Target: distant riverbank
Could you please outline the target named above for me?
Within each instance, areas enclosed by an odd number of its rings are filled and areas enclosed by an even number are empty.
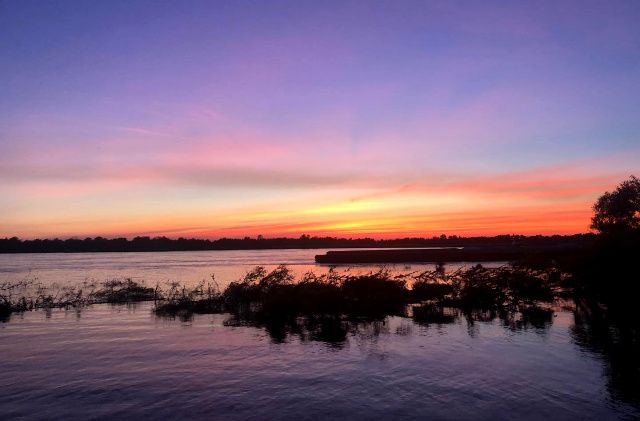
[[[384,264],[407,263],[439,263],[482,262],[510,262],[530,258],[548,261],[576,253],[585,248],[584,244],[576,243],[568,244],[530,246],[516,245],[493,245],[461,247],[425,248],[418,249],[352,250],[329,251],[325,254],[315,255],[316,263],[329,264]]]
[[[498,247],[515,246],[538,247],[552,247],[586,245],[593,243],[595,234],[583,234],[542,236],[504,235],[489,237],[473,237],[443,236],[427,238],[405,238],[391,239],[316,237],[305,235],[295,238],[279,238],[247,237],[239,239],[223,238],[215,240],[188,238],[171,239],[166,237],[107,238],[101,237],[79,239],[75,238],[65,239],[44,239],[22,240],[16,237],[0,239],[0,253],[49,253],[144,252],[179,251],[299,249],[366,248],[409,248],[432,247]]]

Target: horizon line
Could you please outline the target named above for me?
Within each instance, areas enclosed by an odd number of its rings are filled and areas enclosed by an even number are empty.
[[[212,242],[224,240],[246,241],[251,240],[260,241],[279,240],[331,239],[338,240],[355,241],[362,240],[385,241],[408,240],[461,239],[489,238],[506,237],[522,237],[526,238],[535,237],[567,237],[583,235],[596,235],[592,230],[584,232],[544,234],[522,234],[510,233],[478,235],[467,236],[454,234],[447,234],[443,233],[439,235],[425,236],[383,237],[366,236],[364,237],[352,237],[323,235],[325,236],[302,234],[296,237],[292,236],[266,236],[260,235],[254,236],[226,237],[171,237],[164,235],[107,236],[98,235],[92,236],[49,237],[41,238],[24,238],[17,236],[10,236],[0,237],[0,241],[14,240],[25,241],[40,241],[95,240],[99,239],[106,240],[113,240],[124,239],[128,241],[133,241],[138,238],[147,238],[152,240],[161,239],[165,239],[173,241],[184,240],[213,241]]]

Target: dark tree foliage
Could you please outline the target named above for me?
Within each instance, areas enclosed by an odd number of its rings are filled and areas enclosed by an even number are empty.
[[[598,199],[593,208],[595,213],[592,219],[592,228],[604,234],[613,233],[619,233],[633,231],[640,228],[640,180],[633,175],[627,180],[623,181],[613,192],[606,192]]]
[[[429,238],[410,238],[388,239],[320,237],[306,235],[296,238],[265,238],[261,236],[254,238],[247,237],[238,239],[222,238],[218,240],[157,237],[114,238],[110,239],[102,237],[79,239],[45,239],[23,240],[16,237],[0,239],[0,253],[39,253],[62,252],[139,252],[164,251],[231,250],[270,249],[319,249],[342,248],[369,248],[384,247],[388,248],[481,246],[509,246],[513,245],[532,246],[563,245],[577,245],[590,243],[596,235],[590,234],[542,236],[502,235],[492,237],[476,237],[440,236]]]
[[[625,312],[629,309],[634,309],[633,314],[624,317],[637,319],[639,314],[636,310],[638,294],[640,294],[640,273],[637,268],[637,263],[640,259],[640,180],[632,175],[628,180],[623,181],[613,192],[607,192],[600,197],[594,205],[595,214],[592,219],[592,227],[600,232],[592,246],[579,256],[574,267],[571,271],[573,276],[576,289],[581,290],[581,294],[598,303],[605,303],[611,311],[620,311]]]

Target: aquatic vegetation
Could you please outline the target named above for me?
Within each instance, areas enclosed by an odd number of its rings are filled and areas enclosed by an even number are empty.
[[[12,312],[12,309],[8,303],[3,302],[1,303],[0,304],[0,319],[3,319],[9,317]]]
[[[310,272],[299,282],[293,282],[288,268],[281,266],[270,273],[253,270],[242,281],[230,284],[223,294],[223,299],[227,310],[231,312],[251,312],[269,317],[289,315],[339,315],[344,314],[366,316],[394,314],[400,313],[407,301],[407,289],[403,280],[393,279],[387,271],[383,270],[363,275],[338,274],[334,271],[326,275],[318,276]]]
[[[154,288],[147,287],[142,283],[128,278],[110,280],[99,283],[94,281],[86,281],[78,285],[46,285],[35,279],[27,279],[16,282],[0,282],[0,314],[8,315],[13,312],[18,312],[42,309],[78,307],[100,303],[122,303],[155,300],[157,292]]]
[[[460,312],[458,309],[450,308],[446,308],[433,304],[423,304],[423,305],[412,307],[412,317],[414,321],[419,324],[426,325],[436,324],[437,325],[449,324],[455,322],[460,316]]]
[[[222,301],[218,286],[212,275],[212,282],[201,281],[195,288],[188,288],[176,282],[169,283],[168,287],[165,291],[158,285],[154,291],[154,300],[156,304],[155,310],[157,314],[167,316],[183,316],[195,313],[217,313],[222,311]]]
[[[462,307],[473,307],[487,309],[498,309],[513,308],[522,304],[540,301],[549,302],[553,300],[558,287],[557,281],[561,279],[554,269],[542,270],[536,270],[519,267],[486,268],[480,265],[456,273],[449,278],[455,292],[450,304],[456,304]]]
[[[559,277],[551,270],[537,270],[515,267],[486,268],[480,265],[447,273],[441,265],[434,270],[397,275],[384,268],[364,274],[353,274],[348,270],[340,272],[333,269],[322,275],[308,273],[296,281],[289,268],[282,265],[271,271],[259,266],[251,270],[241,279],[230,284],[221,292],[214,278],[209,282],[203,281],[193,288],[172,282],[152,288],[131,279],[117,279],[99,283],[89,281],[74,287],[46,287],[34,280],[0,285],[0,312],[5,313],[55,307],[77,307],[98,303],[121,303],[141,301],[154,301],[156,314],[166,316],[182,316],[195,313],[231,313],[246,319],[286,320],[300,316],[315,318],[338,317],[379,319],[391,315],[407,316],[409,305],[418,304],[413,310],[414,317],[425,319],[443,317],[437,312],[444,307],[458,308],[471,315],[475,311],[511,313],[539,302],[549,302],[555,297]]]
[[[443,300],[445,297],[450,296],[454,293],[454,286],[441,274],[434,272],[423,272],[415,280],[412,286],[412,295],[413,299],[421,301],[424,300]]]
[[[447,273],[442,268],[405,275],[394,275],[384,268],[374,272],[354,275],[347,271],[340,273],[333,270],[323,275],[308,273],[296,283],[287,266],[280,266],[269,273],[262,267],[253,268],[243,279],[232,283],[221,293],[209,294],[205,297],[201,292],[202,287],[190,292],[183,288],[181,295],[160,293],[156,308],[159,313],[174,313],[178,311],[217,312],[221,311],[267,318],[305,316],[316,316],[383,317],[389,315],[405,315],[410,303],[426,303],[439,306],[500,311],[516,311],[520,305],[529,305],[538,301],[548,302],[554,299],[557,278],[551,272],[511,267],[489,268],[479,265]]]
[[[153,288],[147,287],[140,283],[136,282],[129,278],[122,280],[118,279],[104,282],[99,290],[93,291],[92,296],[92,302],[120,303],[124,302],[145,301],[154,300],[156,292]]]

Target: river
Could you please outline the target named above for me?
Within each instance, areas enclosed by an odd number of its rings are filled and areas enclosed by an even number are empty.
[[[637,350],[626,345],[625,331],[596,321],[570,302],[554,304],[553,312],[539,319],[470,318],[451,309],[450,318],[434,321],[419,321],[406,317],[390,317],[380,320],[349,320],[329,325],[267,326],[242,323],[227,314],[204,315],[182,318],[164,318],[153,315],[151,302],[131,305],[94,305],[83,308],[17,313],[0,323],[0,413],[3,419],[223,419],[227,420],[328,419],[637,419],[640,415]],[[1,279],[12,280],[35,276],[42,282],[64,283],[126,277],[152,282],[166,279],[193,282],[215,275],[222,285],[236,279],[256,264],[271,267],[283,262],[297,273],[328,270],[313,263],[313,256],[325,250],[268,250],[260,251],[0,255]],[[391,270],[406,271],[422,269],[428,265],[399,266]],[[353,270],[368,270],[375,267],[361,267]]]

